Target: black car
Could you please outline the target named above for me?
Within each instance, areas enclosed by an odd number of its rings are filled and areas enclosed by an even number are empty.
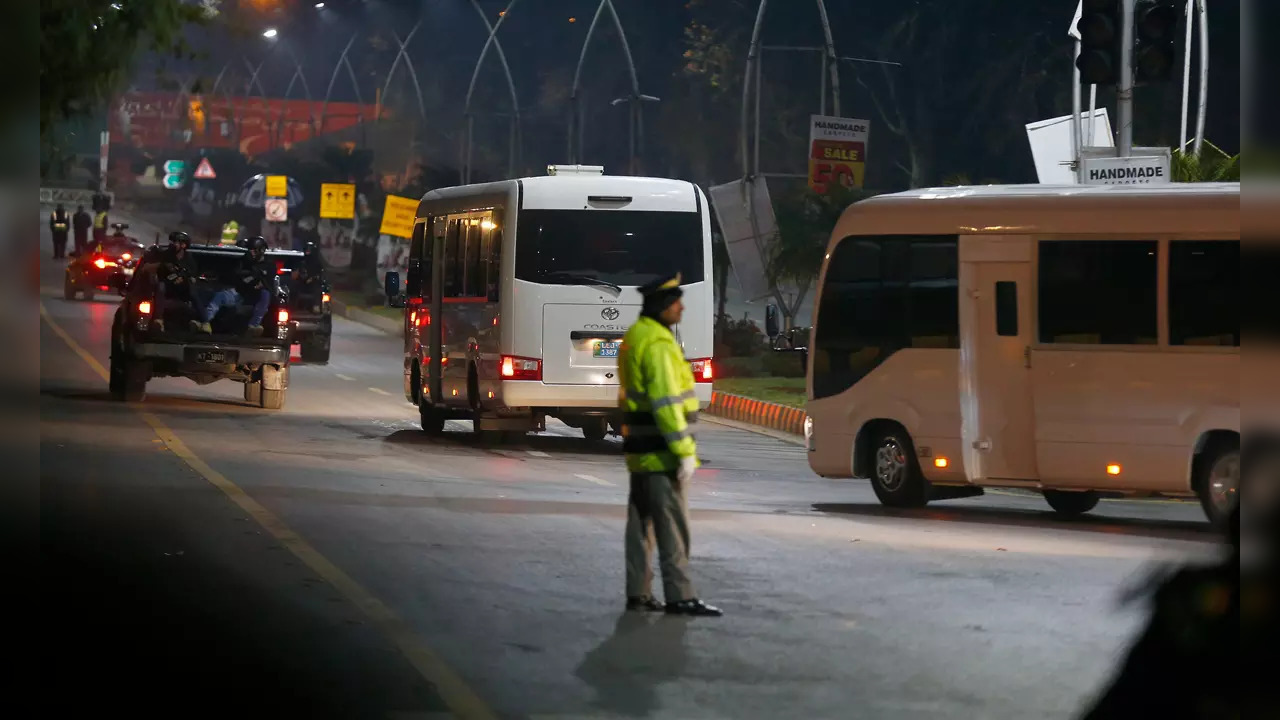
[[[85,300],[93,300],[97,292],[116,292],[123,294],[145,250],[145,246],[134,238],[124,235],[123,231],[129,227],[124,224],[115,224],[112,228],[116,231],[99,244],[92,244],[83,252],[72,251],[64,275],[64,298],[72,301],[79,292]]]
[[[196,315],[195,305],[184,299],[168,298],[162,308],[156,297],[155,275],[142,268],[128,287],[114,318],[111,343],[110,391],[119,400],[142,401],[147,383],[152,377],[185,376],[202,385],[226,378],[244,384],[244,400],[269,410],[283,407],[289,376],[289,365],[294,326],[288,304],[288,294],[278,274],[269,291],[272,299],[265,317],[261,335],[250,335],[247,330],[253,309],[251,304],[223,308],[211,321],[211,334],[190,326]],[[193,287],[202,303],[217,290],[236,286],[236,270],[246,250],[235,247],[206,246],[189,248],[200,275]]]
[[[320,279],[320,293],[318,297],[301,294],[294,285],[294,274],[303,261],[303,253],[296,251],[273,250],[268,252],[267,258],[275,262],[281,283],[290,293],[289,308],[294,324],[294,342],[300,344],[302,362],[322,364],[329,362],[332,330],[331,288],[326,277]]]

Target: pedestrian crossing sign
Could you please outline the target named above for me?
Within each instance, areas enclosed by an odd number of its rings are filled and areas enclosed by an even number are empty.
[[[208,158],[202,158],[198,166],[193,175],[195,179],[210,180],[216,178],[216,174]]]

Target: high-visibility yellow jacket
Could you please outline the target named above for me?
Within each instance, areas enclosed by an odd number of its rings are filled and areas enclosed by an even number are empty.
[[[677,470],[682,457],[696,457],[696,443],[693,433],[699,408],[691,367],[669,328],[648,316],[641,316],[625,335],[618,355],[619,389],[619,408],[623,411],[622,431],[627,467],[630,472],[659,472]]]
[[[108,217],[106,212],[102,211],[94,217],[94,229],[106,230]]]
[[[239,229],[238,223],[233,220],[225,224],[222,231],[221,240],[221,244],[235,244],[238,237]]]

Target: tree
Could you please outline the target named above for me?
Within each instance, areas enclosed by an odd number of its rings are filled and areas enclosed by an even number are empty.
[[[1232,156],[1206,140],[1200,154],[1182,152],[1175,150],[1172,157],[1171,177],[1174,182],[1239,182],[1241,178],[1240,154]]]
[[[772,285],[779,288],[786,287],[794,290],[794,296],[781,309],[784,315],[786,328],[790,328],[797,312],[810,289],[816,282],[824,260],[831,233],[845,209],[851,204],[874,193],[833,183],[826,195],[807,189],[784,196],[777,201],[775,212],[779,234],[769,251],[766,261],[766,272]]]
[[[141,52],[150,51],[162,56],[191,58],[195,56],[182,34],[189,25],[204,23],[210,18],[214,4],[192,4],[179,0],[150,0],[146,2],[116,2],[112,0],[42,0],[41,6],[40,73],[40,128],[44,138],[58,121],[89,115],[100,109],[122,87],[134,68],[134,62]]]

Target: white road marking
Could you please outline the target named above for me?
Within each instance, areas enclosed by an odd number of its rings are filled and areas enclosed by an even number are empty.
[[[392,394],[379,388],[372,387],[367,388],[372,392],[382,395],[386,396],[390,396]]]
[[[607,486],[614,486],[614,483],[592,475],[586,474],[574,474],[575,477],[598,485]]]
[[[528,454],[532,456],[545,458],[549,458],[550,456],[549,454],[543,451],[533,450],[527,450]]]
[[[349,376],[344,374],[339,373],[335,373],[336,377],[343,380],[348,381],[355,381],[355,378]]]

